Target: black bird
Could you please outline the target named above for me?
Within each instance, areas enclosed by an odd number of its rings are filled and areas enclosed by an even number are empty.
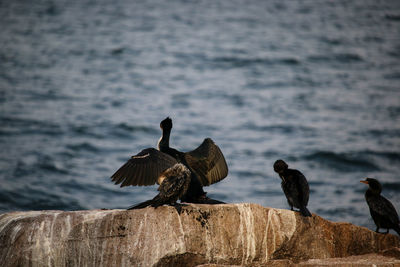
[[[157,183],[161,185],[158,187],[159,194],[152,199],[133,206],[127,209],[139,209],[151,206],[156,208],[165,204],[166,204],[178,207],[176,201],[185,194],[189,186],[191,173],[183,164],[177,163],[163,172],[158,178]]]
[[[379,228],[385,228],[387,229],[386,233],[388,233],[390,229],[394,229],[400,237],[400,222],[399,217],[394,207],[391,202],[381,195],[382,187],[378,180],[371,178],[367,178],[359,182],[369,185],[369,187],[365,193],[365,198],[369,207],[371,216],[373,219],[377,227],[375,232],[379,233]]]
[[[209,204],[220,204],[224,202],[208,198],[202,187],[218,182],[228,175],[228,168],[224,157],[220,149],[210,138],[206,138],[200,146],[194,150],[189,152],[181,152],[173,148],[169,147],[169,139],[172,127],[172,120],[168,117],[159,124],[162,131],[162,135],[158,143],[158,150],[151,148],[145,149],[130,159],[111,176],[116,185],[121,183],[121,187],[131,185],[151,185],[155,184],[162,172],[171,167],[177,163],[181,163],[187,167],[191,173],[189,186],[185,193],[180,198],[181,202]]]
[[[306,207],[308,203],[309,197],[309,186],[305,176],[299,171],[294,169],[289,169],[287,164],[282,160],[277,160],[273,165],[275,172],[277,172],[282,180],[281,185],[283,191],[291,208],[292,211],[294,206],[299,209],[301,214],[306,217],[310,217],[312,216],[310,212]]]

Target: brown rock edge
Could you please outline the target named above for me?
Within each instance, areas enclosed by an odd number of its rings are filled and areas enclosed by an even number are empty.
[[[174,207],[164,206],[155,209],[151,207],[139,210],[110,210],[60,211],[41,211],[13,212],[0,215],[0,263],[4,266],[195,266],[199,265],[212,266],[236,265],[241,266],[288,266],[292,265],[309,266],[400,266],[400,238],[390,234],[378,234],[366,228],[347,223],[336,223],[328,221],[314,214],[311,218],[302,217],[296,212],[265,207],[255,204],[241,203],[243,204],[199,205],[190,204],[182,208],[180,215]]]

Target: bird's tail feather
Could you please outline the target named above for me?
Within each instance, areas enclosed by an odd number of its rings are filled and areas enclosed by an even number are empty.
[[[204,195],[203,196],[195,198],[189,198],[191,199],[185,198],[187,199],[181,199],[181,202],[191,203],[198,204],[225,204],[227,203],[218,200],[212,199]]]
[[[141,209],[154,204],[154,200],[152,199],[150,200],[148,200],[135,205],[131,206],[128,208],[126,209],[128,210],[137,209]]]
[[[135,209],[140,209],[144,208],[148,206],[151,206],[156,208],[165,204],[161,199],[159,195],[156,195],[153,199],[149,200],[143,202],[132,206],[128,208],[128,210]]]
[[[226,204],[226,203],[221,201],[209,198],[208,197],[205,201],[204,199],[204,204]]]
[[[304,206],[305,207],[301,207],[300,210],[301,215],[305,217],[312,217],[312,215],[308,209]]]

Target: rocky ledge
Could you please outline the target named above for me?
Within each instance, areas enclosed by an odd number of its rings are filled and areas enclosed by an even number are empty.
[[[310,218],[301,217],[297,212],[263,207],[258,204],[241,204],[207,205],[190,205],[183,207],[179,214],[174,207],[164,206],[155,209],[150,207],[140,210],[91,210],[66,212],[62,211],[43,211],[13,212],[0,215],[0,260],[3,266],[198,266],[249,265],[247,266],[286,266],[290,265],[311,266],[331,265],[356,266],[400,266],[400,238],[390,234],[378,234],[366,228],[353,225],[349,223],[334,223],[315,215]]]

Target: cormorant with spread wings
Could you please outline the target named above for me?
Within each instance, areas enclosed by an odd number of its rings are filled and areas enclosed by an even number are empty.
[[[162,131],[162,135],[158,143],[158,149],[150,148],[145,149],[136,155],[132,157],[112,175],[112,181],[116,184],[121,184],[121,187],[132,185],[136,186],[160,184],[159,190],[162,195],[164,188],[163,182],[171,184],[168,188],[169,192],[176,192],[181,202],[208,204],[223,204],[224,202],[208,198],[202,187],[207,186],[217,182],[225,178],[228,173],[228,167],[221,151],[217,145],[209,138],[204,139],[203,143],[197,148],[189,152],[181,152],[173,148],[169,147],[169,140],[172,127],[172,120],[168,117],[159,124]],[[180,177],[184,180],[185,175],[174,172],[174,176],[165,171],[179,163],[182,164],[190,171],[190,184],[185,188],[184,183],[179,183],[183,191],[173,184],[176,177]],[[142,208],[151,205],[155,207],[164,204],[173,204],[171,200],[177,196],[173,194],[167,199],[158,199],[156,204],[150,200],[131,207],[132,208]],[[183,172],[185,168],[176,168]],[[174,177],[169,179],[167,177]]]

